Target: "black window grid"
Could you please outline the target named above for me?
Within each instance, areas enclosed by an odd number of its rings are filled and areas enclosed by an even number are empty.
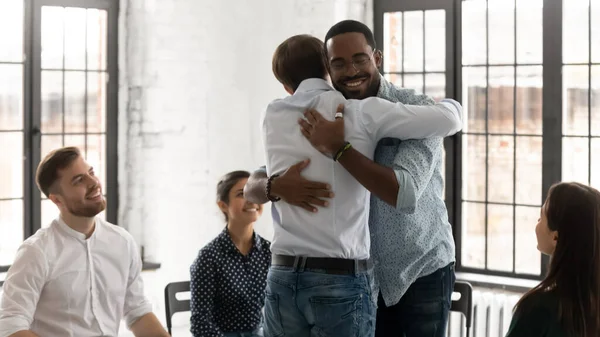
[[[462,65],[462,40],[461,29],[463,0],[438,0],[425,3],[415,0],[411,0],[400,3],[392,0],[375,0],[375,32],[377,44],[383,48],[383,13],[435,9],[445,9],[452,12],[453,19],[447,27],[453,48],[446,48],[446,57],[454,60],[455,69],[446,69],[447,82],[453,83],[447,88],[447,96],[462,101],[462,67],[484,68],[486,75],[485,130],[481,131],[468,131],[445,142],[446,148],[446,201],[457,247],[457,270],[481,274],[530,279],[540,279],[547,272],[548,258],[540,255],[540,273],[531,273],[516,272],[516,207],[539,208],[551,185],[561,180],[562,174],[562,138],[583,136],[562,135],[562,65],[562,50],[563,4],[562,0],[545,0],[541,10],[543,24],[542,31],[543,46],[541,63],[518,62],[517,51],[517,6],[514,0],[514,62],[499,64],[489,62],[489,8],[486,0],[486,63]],[[517,68],[529,66],[542,66],[542,118],[543,124],[541,134],[517,131],[517,109]],[[540,138],[542,143],[542,167],[541,198],[538,203],[532,204],[516,202],[516,187],[517,146],[522,137]],[[512,202],[498,202],[488,199],[489,137],[504,136],[512,138],[513,147],[512,158],[513,171]],[[489,129],[489,71],[490,67],[513,67],[513,119],[512,132],[496,132]],[[512,206],[512,267],[510,271],[495,270],[488,266],[488,250],[489,228],[487,212],[487,205]],[[474,200],[463,198],[462,191],[464,181],[462,175],[462,137],[481,136],[486,137],[485,175],[485,200]],[[485,228],[485,264],[483,268],[464,266],[462,259],[463,240],[462,233],[463,214],[461,210],[463,202],[486,205]],[[590,46],[590,62],[578,64],[588,66],[590,76],[592,67],[591,48],[592,37],[590,24],[589,42]],[[600,137],[593,134],[589,125],[588,143],[589,156],[591,156],[591,140]],[[591,102],[591,75],[589,79],[588,101]],[[404,68],[399,71],[383,73],[405,75]],[[588,110],[588,118],[591,123],[591,104]],[[591,178],[591,161],[588,175]],[[591,10],[588,19],[591,23]],[[424,92],[426,85],[424,77]]]
[[[117,179],[117,145],[118,73],[118,0],[24,0],[23,41],[23,50],[24,60],[20,62],[0,62],[0,64],[23,64],[23,129],[2,129],[0,133],[13,132],[22,132],[24,153],[23,176],[23,196],[19,198],[1,198],[0,202],[7,201],[23,200],[23,239],[27,238],[41,228],[41,196],[35,185],[35,170],[41,158],[41,141],[43,136],[61,136],[63,145],[67,136],[84,136],[84,154],[88,149],[88,136],[104,136],[106,152],[105,164],[106,180],[104,191],[107,198],[106,219],[112,223],[117,223],[118,202]],[[64,49],[62,68],[42,69],[41,64],[41,10],[43,6],[70,7],[107,10],[106,60],[106,69],[88,69],[87,44],[87,31],[86,35],[85,69],[73,69],[65,68],[65,54]],[[62,73],[62,132],[52,132],[44,133],[41,129],[41,81],[42,71],[57,72]],[[83,72],[85,77],[84,114],[84,132],[65,132],[65,113],[64,76],[70,72]],[[88,132],[88,73],[105,73],[108,80],[105,87],[106,103],[106,123],[104,132]],[[6,272],[10,265],[0,265],[0,273]],[[64,40],[65,33],[63,28],[63,49],[65,45]]]

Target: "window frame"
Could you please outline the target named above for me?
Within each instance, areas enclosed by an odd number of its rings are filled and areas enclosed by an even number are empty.
[[[562,72],[563,63],[562,54],[563,0],[544,0],[542,14],[542,37],[543,41],[542,60],[543,91],[542,97],[542,195],[541,205],[551,185],[562,180],[562,87],[563,83]],[[447,80],[446,92],[448,96],[462,102],[462,32],[461,28],[462,18],[462,2],[470,0],[435,0],[431,1],[411,0],[400,2],[393,0],[374,0],[374,32],[377,45],[383,48],[383,15],[387,12],[452,8],[452,25],[447,25],[447,39],[446,58],[454,60],[452,67],[446,68]],[[446,139],[444,143],[446,151],[445,174],[446,187],[445,195],[449,218],[452,225],[456,248],[456,268],[457,272],[514,278],[519,279],[540,280],[547,273],[549,257],[542,255],[540,259],[541,273],[537,275],[524,274],[469,267],[462,265],[462,187],[462,132]],[[513,258],[515,258],[516,244],[513,244]],[[515,58],[512,67],[520,66]],[[513,220],[513,232],[515,227]],[[517,239],[513,236],[513,242]]]
[[[107,11],[107,30],[106,55],[107,59],[106,110],[105,143],[106,149],[106,185],[104,189],[107,201],[106,216],[107,221],[117,225],[118,207],[119,203],[118,196],[118,22],[119,0],[23,0],[24,9],[23,32],[23,135],[23,240],[28,238],[41,228],[41,198],[35,182],[35,173],[41,158],[41,59],[41,6],[54,6],[102,9]],[[0,265],[0,273],[7,272],[11,265]]]

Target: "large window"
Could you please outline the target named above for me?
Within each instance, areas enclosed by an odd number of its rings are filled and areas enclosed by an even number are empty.
[[[23,91],[24,83],[23,41],[24,11],[23,3],[19,1],[3,1],[0,6],[0,147],[2,151],[0,158],[0,225],[0,266],[10,264],[17,248],[24,236],[24,168],[23,164],[24,144],[24,95]]]
[[[107,194],[108,208],[102,216],[115,223],[117,210],[116,175],[116,124],[117,56],[116,44],[117,0],[13,0],[0,2],[0,145],[3,150],[0,160],[0,175],[2,179],[0,186],[0,272],[5,271],[12,261],[21,242],[40,228],[47,226],[58,214],[57,208],[38,191],[34,181],[35,170],[40,160],[51,150],[63,146],[78,146],[87,160],[96,170]]]
[[[537,250],[534,229],[544,197],[552,184],[561,180],[574,180],[600,187],[600,156],[600,121],[600,82],[600,2],[589,0],[465,0],[408,1],[375,0],[375,31],[377,40],[384,53],[384,75],[396,84],[423,92],[439,98],[441,94],[461,100],[466,117],[463,132],[446,141],[446,201],[457,245],[457,270],[462,271],[525,278],[540,278],[545,272],[546,262]],[[431,66],[441,54],[456,60],[444,69]],[[445,87],[435,88],[434,76],[446,76]]]
[[[600,188],[600,136],[600,3],[596,0],[571,0],[563,2],[563,65],[562,69],[563,79],[562,92],[563,106],[562,133],[562,174],[563,180],[580,182]]]
[[[540,256],[536,249],[536,241],[533,227],[537,221],[542,200],[542,89],[543,81],[542,16],[543,0],[514,1],[498,0],[471,0],[462,2],[462,95],[461,99],[466,115],[462,138],[461,232],[460,258],[462,267],[477,270],[499,271],[514,274],[541,275]]]

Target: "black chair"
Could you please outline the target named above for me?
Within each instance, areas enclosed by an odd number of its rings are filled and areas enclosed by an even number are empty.
[[[451,311],[460,312],[465,316],[466,324],[466,336],[469,337],[472,324],[473,305],[472,300],[473,302],[472,296],[473,290],[471,284],[467,282],[455,281],[454,292],[459,293],[461,298],[457,300],[452,300]]]
[[[165,301],[166,319],[167,327],[169,335],[171,335],[172,323],[171,319],[174,314],[179,312],[183,312],[190,311],[190,300],[179,300],[175,297],[177,293],[188,292],[190,291],[190,281],[185,281],[183,282],[177,282],[169,283],[165,288]]]

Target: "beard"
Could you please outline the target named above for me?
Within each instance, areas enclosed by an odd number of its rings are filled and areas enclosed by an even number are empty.
[[[87,205],[80,202],[69,202],[65,205],[69,212],[73,215],[81,217],[87,217],[89,218],[94,217],[106,209],[106,201],[103,197],[102,200],[96,203]]]

